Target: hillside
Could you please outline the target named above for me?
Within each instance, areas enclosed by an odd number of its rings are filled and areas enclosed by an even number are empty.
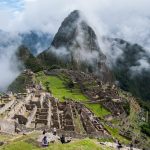
[[[102,83],[97,77],[90,74],[86,74],[82,72],[69,70],[65,69],[55,69],[50,71],[39,72],[35,74],[29,74],[25,72],[23,76],[29,77],[28,83],[24,82],[20,83],[19,87],[24,87],[24,92],[28,87],[32,87],[40,88],[36,85],[43,85],[43,92],[50,92],[55,98],[59,100],[60,103],[73,102],[71,101],[82,103],[83,106],[90,110],[93,114],[99,118],[101,123],[104,128],[111,136],[106,140],[103,136],[98,138],[101,140],[108,141],[115,141],[112,139],[118,139],[127,146],[131,141],[139,141],[134,145],[137,147],[149,147],[149,131],[147,113],[145,109],[141,108],[139,104],[137,103],[137,99],[129,93],[123,91],[114,85]],[[78,117],[74,120],[75,122],[76,132],[82,133],[85,133],[85,129],[82,126],[80,121]],[[37,93],[38,95],[41,91]]]
[[[150,82],[150,72],[148,66],[150,63],[150,58],[146,51],[145,52],[144,48],[137,44],[132,44],[128,42],[121,39],[106,39],[112,44],[111,47],[113,52],[117,47],[122,53],[116,60],[116,64],[112,63],[112,71],[114,74],[116,78],[116,80],[118,80],[120,84],[120,86],[123,90],[131,92],[133,95],[137,97],[146,101],[149,101],[150,99],[150,90],[149,92],[150,86],[149,88]]]
[[[63,144],[63,146],[60,142],[52,143],[50,144],[48,148],[44,148],[47,150],[67,150],[65,149],[72,150],[78,150],[76,149],[85,150],[115,150],[115,149],[110,147],[110,146],[101,145],[97,140],[90,139],[86,138],[88,139],[84,139],[80,140],[76,139],[72,142],[68,144]],[[9,145],[2,147],[1,146],[1,150],[19,150],[39,150],[44,149],[40,147],[37,142],[36,139],[40,134],[40,132],[33,132],[28,135],[24,136],[20,136],[16,137],[11,141],[9,141],[9,136],[5,136],[5,140],[7,141],[7,139],[10,143]]]
[[[110,55],[104,54],[95,32],[88,24],[82,15],[80,11],[76,10],[69,14],[69,16],[64,19],[49,48],[41,53],[37,57],[32,54],[30,49],[23,45],[18,48],[16,55],[21,73],[9,86],[7,94],[3,93],[0,96],[0,133],[1,131],[0,140],[1,148],[6,150],[23,149],[41,149],[41,142],[44,136],[47,136],[49,145],[46,149],[67,149],[73,150],[77,149],[86,150],[90,149],[97,150],[105,149],[112,150],[116,148],[116,141],[120,141],[125,150],[132,143],[135,148],[149,149],[150,145],[150,107],[148,104],[150,92],[149,90],[150,72],[142,63],[149,65],[150,59],[145,50],[140,46],[136,44],[132,44],[121,39],[105,38],[102,41],[110,46]],[[70,143],[62,145],[58,139],[61,135],[65,135],[66,139],[70,137],[73,139]],[[110,59],[116,49],[122,52],[115,60]],[[57,136],[52,134],[55,127]],[[9,140],[9,135],[13,137]],[[42,135],[43,130],[46,134]],[[30,38],[28,42],[30,43]]]
[[[38,59],[47,66],[57,65],[61,67],[70,69],[79,70],[89,73],[93,73],[100,77],[102,81],[108,82],[115,81],[115,80],[119,81],[120,86],[122,89],[131,93],[138,98],[142,99],[142,101],[148,102],[150,98],[149,95],[150,95],[149,90],[150,73],[149,71],[150,59],[145,49],[137,44],[132,44],[128,42],[121,39],[110,38],[106,37],[102,40],[104,45],[108,47],[109,54],[104,55],[103,50],[98,43],[96,34],[93,29],[89,26],[83,18],[81,12],[77,10],[75,10],[66,17],[62,23],[55,36],[49,49],[45,51],[38,55]],[[115,55],[117,49],[120,54],[117,58],[113,58],[116,54]]]
[[[31,69],[33,72],[37,72],[43,69],[43,66],[42,65],[36,57],[34,56],[33,55],[28,48],[23,45],[21,46],[20,46],[16,52],[16,56],[18,60],[21,63],[19,67],[20,67],[21,70],[27,69]]]

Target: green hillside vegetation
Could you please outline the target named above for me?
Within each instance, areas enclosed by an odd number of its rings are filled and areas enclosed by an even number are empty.
[[[147,123],[148,124],[143,124],[141,127],[141,131],[150,137],[150,122],[149,124]]]
[[[34,72],[37,72],[43,69],[43,67],[38,59],[31,54],[28,48],[22,45],[22,46],[19,47],[17,52],[16,53],[17,58],[21,61],[26,69],[30,69]],[[21,69],[23,69],[22,67]]]
[[[81,91],[78,86],[74,86],[73,88],[70,88],[67,86],[69,82],[67,79],[65,80],[60,79],[65,77],[53,76],[48,76],[43,73],[44,72],[39,72],[38,74],[37,72],[36,78],[39,83],[41,81],[45,88],[47,90],[51,91],[54,96],[55,97],[59,99],[60,101],[64,101],[64,99],[72,99],[78,101],[87,101],[88,99]]]
[[[58,141],[54,143],[50,143],[49,146],[50,147],[44,148],[46,150],[78,150],[113,150],[111,147],[111,149],[100,145],[97,141],[97,140],[87,138],[87,139],[78,140],[76,139],[67,144],[62,144],[59,142]],[[22,136],[12,140],[9,137],[8,140],[8,144],[5,145],[0,148],[2,150],[39,150],[43,149],[40,145],[41,144],[37,142],[37,138],[39,134],[40,133],[31,133],[31,134],[24,136]]]
[[[107,115],[112,114],[100,104],[86,104],[86,107],[90,109],[96,116],[102,118]]]
[[[98,145],[93,142],[93,140],[86,139],[84,140],[80,140],[67,144],[62,145],[61,143],[50,144],[48,148],[44,148],[46,150],[67,150],[65,149],[70,150],[113,150],[109,148],[102,148],[102,146]],[[16,142],[9,144],[11,145],[6,146],[3,148],[1,149],[4,150],[39,150],[44,149],[42,148],[40,148],[33,145],[29,143],[22,141],[20,142]]]
[[[105,125],[104,124],[105,127],[109,132],[112,136],[113,137],[116,139],[117,139],[122,143],[126,144],[130,144],[131,141],[130,141],[124,137],[120,135],[119,134],[119,129],[110,127],[111,126]]]
[[[36,79],[39,83],[41,81],[44,86],[46,90],[52,92],[53,95],[60,100],[63,101],[66,99],[72,99],[76,101],[86,102],[88,99],[81,91],[78,85],[71,85],[73,84],[64,74],[60,74],[57,76],[48,76],[43,73],[44,72],[40,72],[36,74]],[[90,109],[97,117],[101,117],[102,118],[107,115],[111,113],[102,106],[103,105],[97,104],[86,104],[86,107]]]
[[[26,84],[28,84],[31,80],[31,78],[29,76],[22,74],[16,78],[11,84],[8,88],[8,91],[11,91],[15,93],[19,93],[22,92],[22,93],[26,92]]]
[[[139,59],[140,61],[142,57],[143,58],[149,63],[150,63],[150,58],[146,53],[144,49],[140,46],[136,44],[131,44],[125,41],[120,39],[116,39],[116,41],[120,44],[124,44],[122,57],[118,58],[116,62],[116,66],[114,66],[112,71],[113,71],[116,78],[119,81],[120,85],[120,86],[123,90],[128,91],[134,95],[135,96],[143,100],[145,100],[149,101],[150,99],[150,75],[150,71],[146,69],[141,70],[141,73],[135,70],[134,72],[131,72],[131,67],[136,67],[140,68],[140,66]]]

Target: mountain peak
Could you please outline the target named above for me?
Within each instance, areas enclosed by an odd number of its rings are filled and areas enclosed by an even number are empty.
[[[68,50],[71,51],[69,50],[83,49],[87,51],[91,51],[95,50],[100,52],[100,48],[97,41],[97,37],[94,31],[88,24],[81,16],[81,12],[79,10],[75,10],[69,14],[64,20],[61,25],[57,33],[54,38],[53,43],[52,41],[52,46],[56,48],[64,47]]]
[[[72,11],[68,17],[74,16],[75,18],[79,18],[81,13],[81,11],[79,10],[75,10],[73,11]]]
[[[40,55],[41,59],[45,61],[46,60],[47,60],[46,64],[48,65],[52,63],[52,61],[59,64],[63,64],[65,58],[65,64],[70,64],[73,68],[84,71],[89,72],[93,72],[101,76],[105,76],[105,79],[110,81],[111,76],[108,68],[105,63],[106,61],[106,57],[102,52],[98,43],[97,37],[95,31],[90,27],[86,21],[82,16],[81,12],[79,10],[75,10],[69,14],[64,20],[61,25],[52,42],[51,46],[47,51],[47,53],[44,53]],[[55,62],[54,58],[56,58]],[[62,63],[57,63],[60,62]]]
[[[78,22],[80,18],[80,12],[79,10],[75,10],[69,14],[68,17],[65,18],[60,27],[52,42],[52,46],[55,46],[53,47],[58,48],[65,45],[65,43],[67,43],[76,36],[77,26],[78,28]]]

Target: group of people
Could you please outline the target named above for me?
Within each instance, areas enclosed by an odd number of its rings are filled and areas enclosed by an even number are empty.
[[[47,136],[46,135],[45,136],[46,132],[44,129],[43,134],[44,136],[42,140],[42,145],[43,147],[47,147],[49,144]],[[62,144],[63,144],[71,142],[71,138],[67,139],[65,136],[65,135],[62,134],[58,139],[58,141],[59,139]],[[52,133],[53,133],[54,136],[58,135],[57,134],[56,128],[54,128]]]
[[[117,149],[120,150],[122,149],[120,148],[123,148],[122,144],[117,140]],[[130,147],[130,149],[128,150],[133,150],[133,144],[131,142]]]

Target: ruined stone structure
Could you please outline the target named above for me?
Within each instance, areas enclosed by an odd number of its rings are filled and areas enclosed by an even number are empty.
[[[38,130],[39,129],[44,129],[46,128],[50,130],[57,127],[57,131],[63,133],[61,132],[71,133],[75,135],[81,133],[77,126],[76,125],[75,121],[78,117],[79,118],[78,122],[81,124],[84,130],[84,136],[86,135],[87,136],[91,135],[96,136],[109,136],[109,133],[104,128],[101,124],[99,119],[89,110],[82,104],[78,102],[71,101],[59,102],[59,100],[54,98],[54,97],[47,93],[38,91],[38,95],[37,92],[33,92],[26,94],[26,97],[22,96],[19,94],[22,99],[17,99],[17,97],[14,101],[12,98],[11,102],[13,103],[10,110],[5,112],[3,118],[5,118],[5,121],[4,120],[0,120],[0,127],[1,131],[5,132],[11,130],[11,132],[21,132],[23,128],[23,130],[34,129]],[[10,122],[12,122],[6,125],[5,127],[5,122]]]
[[[122,106],[124,105],[122,105],[124,101],[119,95],[118,90],[116,86],[116,85],[109,83],[104,83],[95,76],[91,74],[87,74],[83,72],[74,71],[70,70],[64,70],[66,69],[60,71],[62,72],[68,76],[72,80],[74,84],[78,83],[80,86],[81,91],[90,98],[90,102],[88,103],[99,103],[104,107],[110,111],[113,116],[120,116],[125,115],[125,112]]]
[[[27,93],[20,93],[9,96],[7,96],[4,98],[6,103],[1,103],[0,112],[3,120],[12,122],[9,127],[4,128],[3,121],[0,120],[0,128],[3,132],[7,131],[6,128],[9,130],[11,128],[13,132],[24,132],[30,130],[42,130],[46,129],[51,130],[56,127],[58,133],[66,133],[72,136],[84,137],[88,136],[97,137],[106,136],[110,136],[108,131],[102,125],[99,118],[94,115],[84,104],[70,100],[65,100],[67,101],[61,102],[55,98],[49,93],[44,92],[41,82],[39,85],[33,82],[29,85],[27,85]],[[90,83],[91,76],[86,74],[82,73],[77,76],[71,72],[70,72],[73,82],[78,82],[84,78],[84,80],[88,80]],[[87,89],[81,84],[81,88],[85,93],[88,92],[92,97],[92,92]],[[93,92],[97,92],[97,94],[100,98],[100,91],[97,91],[97,87],[93,88]],[[107,106],[110,102],[113,103],[113,101],[109,101],[109,103],[105,100],[102,105]],[[33,73],[27,72],[32,78]],[[104,93],[108,88],[103,90]],[[115,94],[114,98],[118,98]],[[110,109],[114,109],[111,106]],[[109,92],[112,96],[111,91]],[[93,98],[91,102],[95,99]],[[106,98],[106,95],[103,96]]]

